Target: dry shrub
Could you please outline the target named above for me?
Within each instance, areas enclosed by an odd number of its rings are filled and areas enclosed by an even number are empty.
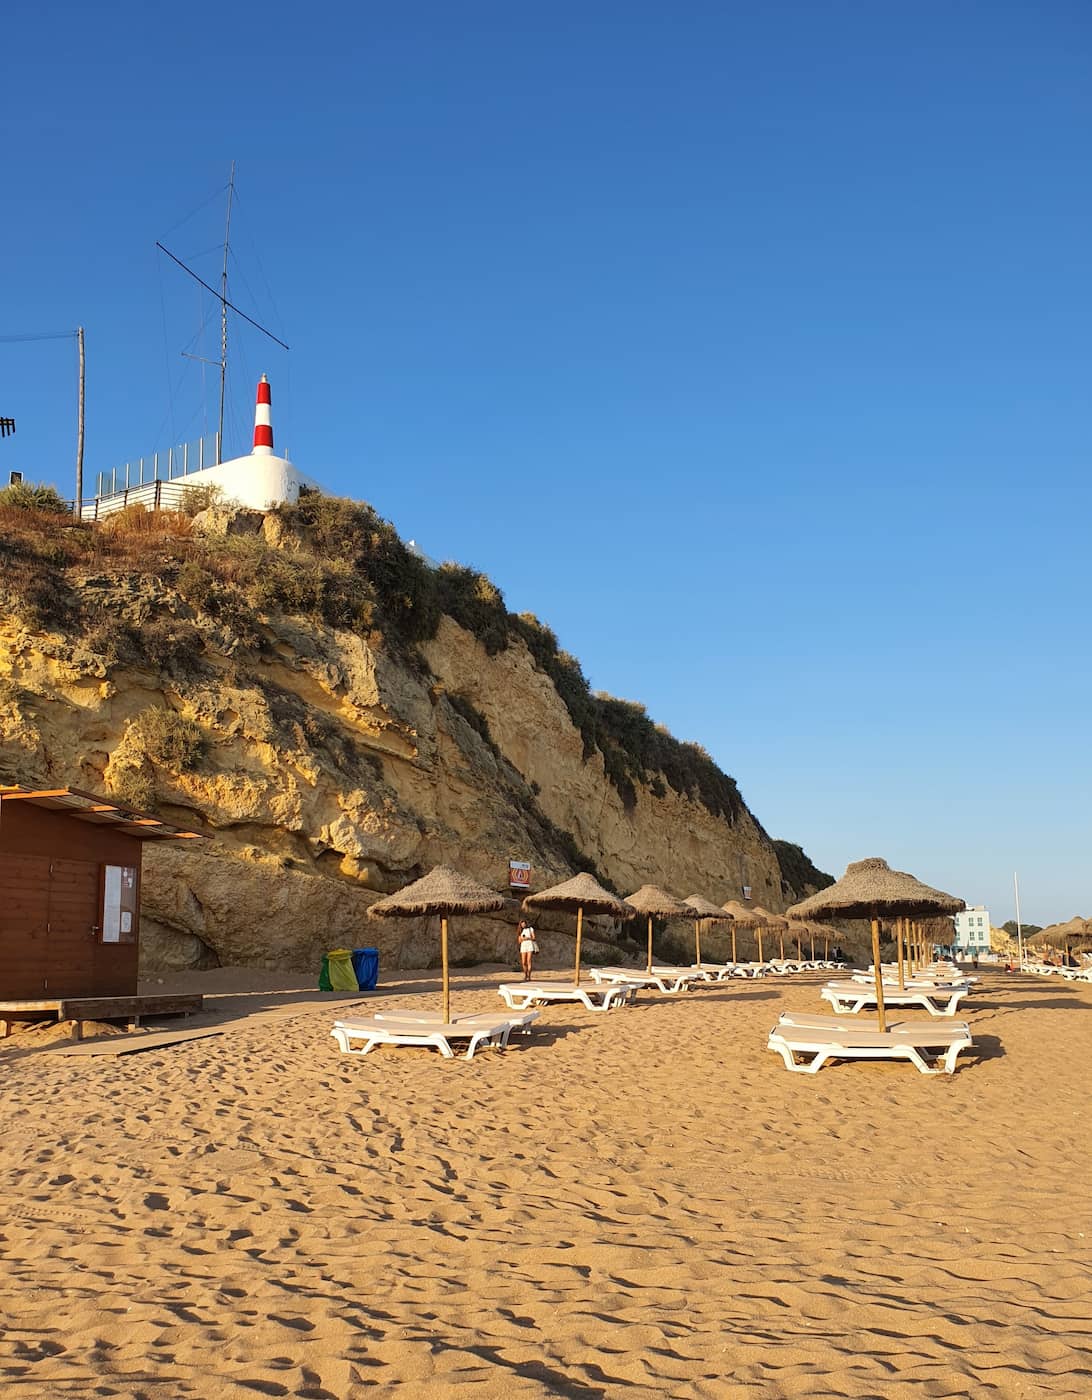
[[[107,516],[98,524],[102,535],[116,538],[129,535],[164,537],[174,539],[187,539],[193,534],[193,523],[189,515],[177,510],[149,510],[141,504],[133,504]]]

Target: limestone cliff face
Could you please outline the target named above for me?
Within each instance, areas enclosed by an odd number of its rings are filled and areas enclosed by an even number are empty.
[[[771,842],[744,806],[733,821],[663,784],[636,783],[628,803],[608,779],[600,752],[590,755],[553,682],[518,641],[494,655],[447,615],[421,650],[426,665],[409,665],[376,637],[281,613],[262,614],[260,646],[242,649],[231,616],[205,614],[163,577],[68,571],[76,599],[107,587],[116,616],[137,633],[170,617],[199,639],[199,661],[186,668],[116,658],[93,636],[27,625],[0,600],[0,779],[65,783],[115,795],[203,831],[208,840],[146,847],[143,928],[148,967],[242,962],[312,971],[325,948],[378,943],[385,966],[422,966],[436,960],[436,936],[428,920],[366,922],[368,904],[442,860],[496,888],[504,888],[509,857],[532,862],[536,888],[592,867],[624,893],[647,881],[722,901],[750,883],[756,901],[783,908],[781,868]],[[498,917],[460,921],[452,946],[457,960],[513,961],[515,902]],[[572,935],[565,919],[540,921],[546,958],[568,959]],[[617,955],[621,929],[590,928],[589,955]]]

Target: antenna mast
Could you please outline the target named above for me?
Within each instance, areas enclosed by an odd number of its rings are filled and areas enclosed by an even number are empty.
[[[230,225],[234,188],[235,162],[232,159],[228,190],[222,277],[220,298],[221,304],[221,344],[219,412],[217,442],[217,464],[222,460],[227,354],[227,296]]]

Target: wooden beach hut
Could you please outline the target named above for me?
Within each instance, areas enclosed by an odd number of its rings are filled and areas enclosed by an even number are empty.
[[[141,1011],[152,1015],[150,1006],[137,1006],[142,847],[147,840],[195,840],[199,835],[117,801],[68,787],[31,788],[0,784],[0,1020],[20,1019],[23,1012],[55,1010],[61,1019],[86,1020],[107,1019],[111,1013],[136,1020]],[[72,999],[95,1004],[72,1013]]]

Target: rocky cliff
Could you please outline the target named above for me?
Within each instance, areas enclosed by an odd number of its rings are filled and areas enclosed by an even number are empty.
[[[798,853],[785,863],[726,775],[696,746],[680,744],[651,724],[641,707],[589,694],[578,665],[535,618],[514,619],[489,581],[461,569],[428,570],[367,507],[322,499],[268,515],[210,508],[196,517],[132,512],[95,527],[0,506],[0,781],[68,783],[119,797],[201,831],[208,840],[146,849],[142,947],[151,967],[239,962],[312,970],[324,948],[377,943],[386,966],[426,966],[436,958],[435,932],[426,921],[364,923],[371,901],[442,861],[503,889],[509,857],[531,861],[537,888],[587,868],[624,893],[647,881],[722,901],[749,884],[756,900],[777,909],[828,879]],[[511,960],[514,905],[501,916],[460,922],[453,949],[459,961]],[[568,960],[572,936],[563,920],[542,932],[547,957]],[[623,929],[591,929],[589,954],[616,957]]]

